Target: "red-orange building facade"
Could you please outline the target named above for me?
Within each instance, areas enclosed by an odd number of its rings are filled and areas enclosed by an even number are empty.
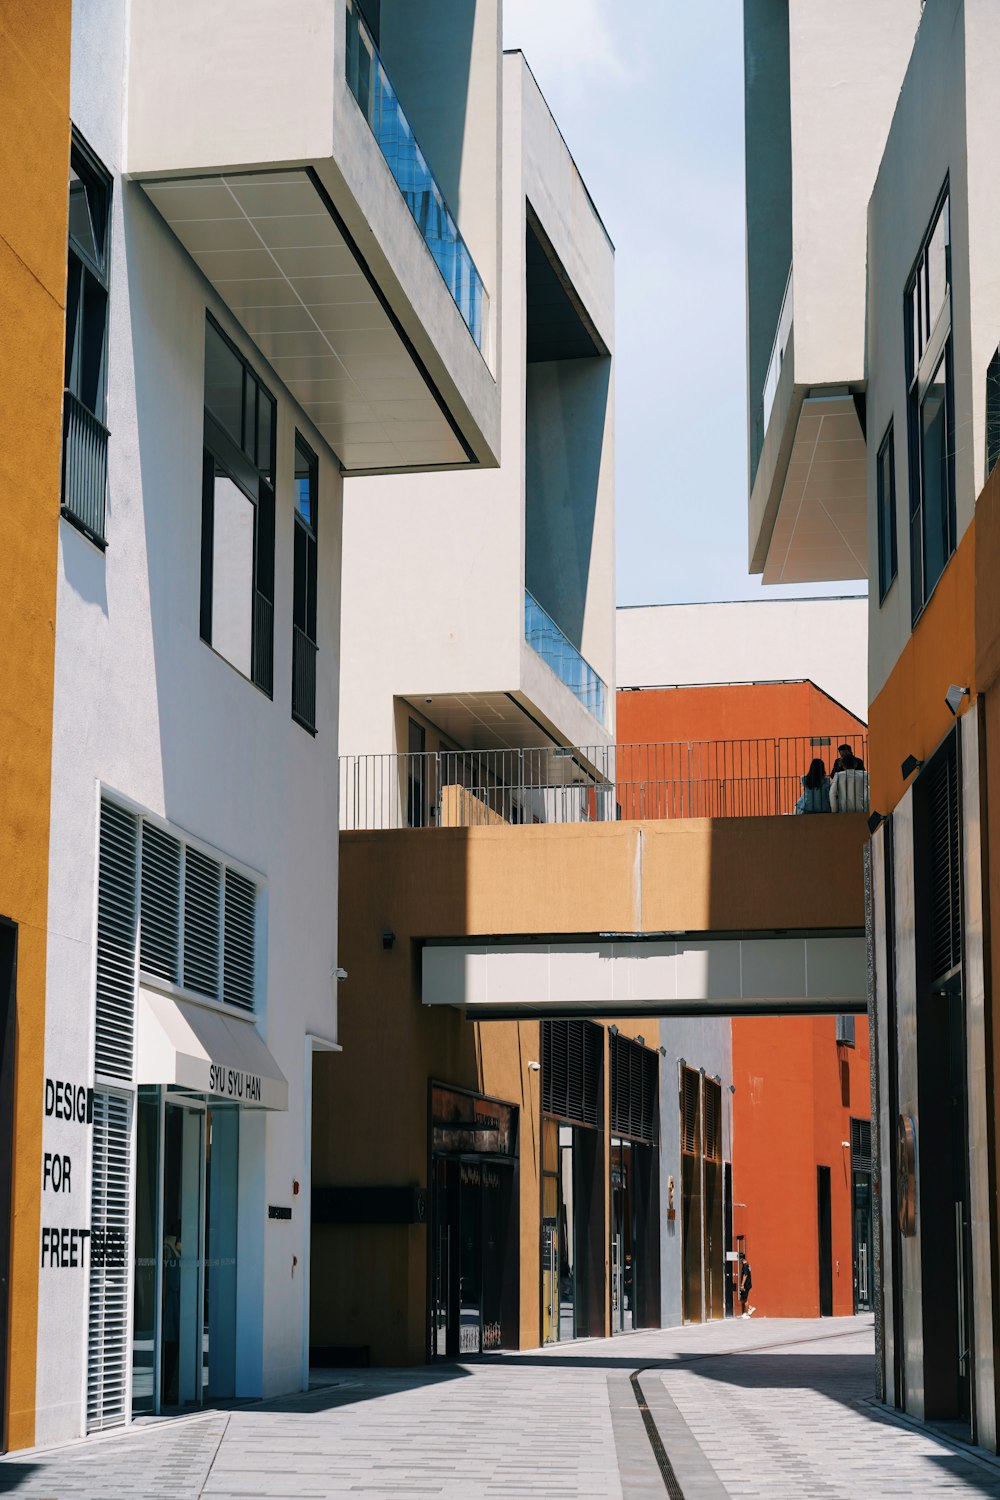
[[[732,1019],[732,1222],[734,1247],[745,1249],[754,1276],[750,1302],[760,1317],[842,1315],[872,1306],[869,1044],[867,1018],[800,1017]],[[618,781],[623,816],[789,815],[793,812],[802,776],[815,756],[823,759],[828,772],[842,740],[861,753],[867,726],[813,683],[807,680],[631,690],[617,693]]]

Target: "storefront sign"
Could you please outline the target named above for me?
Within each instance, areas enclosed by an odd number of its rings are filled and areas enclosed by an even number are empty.
[[[247,1103],[261,1103],[262,1081],[260,1075],[254,1074],[212,1063],[210,1070],[209,1092],[227,1098]]]
[[[435,1084],[432,1088],[431,1110],[432,1149],[444,1152],[492,1155],[514,1155],[516,1148],[516,1107]]]

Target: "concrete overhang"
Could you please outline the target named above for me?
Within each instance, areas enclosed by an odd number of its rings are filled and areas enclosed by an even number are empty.
[[[863,1013],[867,1005],[867,951],[864,933],[829,935],[747,935],[656,938],[651,935],[618,935],[606,941],[568,938],[522,944],[426,942],[422,950],[422,1003],[461,1008],[470,1020],[537,1019],[555,1015],[636,1016],[689,1016]]]
[[[490,352],[498,308],[490,307],[480,350],[346,80],[346,7],[303,0],[248,11],[225,0],[177,0],[169,7],[137,0],[132,10],[126,176],[138,182],[234,315],[320,430],[349,475],[498,465],[501,407]]]
[[[749,506],[750,572],[763,575],[764,584],[824,582],[867,578],[867,472],[866,443],[857,401],[846,385],[830,389],[795,385],[791,339],[770,416]]]

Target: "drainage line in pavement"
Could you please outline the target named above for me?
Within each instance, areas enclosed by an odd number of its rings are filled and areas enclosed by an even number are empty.
[[[654,1420],[643,1395],[639,1382],[639,1376],[643,1370],[635,1370],[630,1377],[630,1382],[654,1456],[662,1476],[667,1493],[671,1500],[684,1500],[684,1496]]]

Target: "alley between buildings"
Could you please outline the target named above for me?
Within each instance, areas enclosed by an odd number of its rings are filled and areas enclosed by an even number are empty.
[[[419,1369],[322,1372],[309,1394],[162,1422],[137,1423],[127,1432],[0,1460],[0,1494],[35,1500],[250,1500],[311,1500],[340,1495],[493,1500],[643,1500],[680,1495],[685,1500],[742,1500],[746,1497],[846,1500],[937,1496],[1000,1497],[1000,1464],[932,1432],[891,1420],[874,1399],[874,1337],[870,1316],[832,1320],[752,1320],[692,1326]],[[637,1396],[637,1385],[654,1430],[652,1443]],[[657,1437],[668,1462],[657,1463]]]

